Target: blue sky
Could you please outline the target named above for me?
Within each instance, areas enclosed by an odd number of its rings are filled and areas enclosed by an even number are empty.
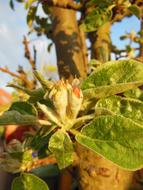
[[[22,43],[23,35],[27,34],[28,30],[28,28],[26,24],[26,12],[22,4],[19,4],[15,3],[15,11],[12,11],[9,6],[8,0],[0,0],[0,66],[2,67],[6,65],[8,66],[10,70],[15,71],[18,65],[24,65],[24,67],[29,68],[28,65],[27,60],[24,59],[24,53]],[[123,48],[127,41],[123,42],[124,41],[119,41],[119,36],[123,35],[126,32],[128,32],[132,30],[138,31],[140,26],[139,27],[139,22],[137,18],[135,17],[131,17],[133,18],[126,18],[123,22],[114,24],[112,27],[111,32],[112,39],[114,44],[118,45],[119,48]],[[56,59],[54,51],[54,47],[51,54],[48,54],[46,50],[48,42],[45,38],[40,38],[40,39],[33,35],[30,39],[32,43],[32,45],[35,45],[38,53],[37,55],[38,59],[38,65],[40,65],[40,63],[54,64],[55,66],[56,62]],[[11,78],[6,74],[4,74],[0,72],[0,88],[5,88],[7,82],[11,80]]]

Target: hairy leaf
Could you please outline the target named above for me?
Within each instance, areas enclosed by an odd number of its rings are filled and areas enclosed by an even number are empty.
[[[18,90],[20,90],[25,93],[29,95],[30,97],[29,98],[29,102],[34,103],[42,99],[43,99],[43,98],[45,94],[45,92],[43,88],[33,89],[35,90],[30,90],[27,88],[22,87],[22,86],[11,84],[6,85],[9,87],[12,87]]]
[[[111,16],[111,11],[107,9],[100,9],[99,7],[94,9],[93,10],[93,11],[87,14],[82,24],[81,23],[81,28],[86,32],[92,32],[97,30],[97,29],[108,21],[110,20]]]
[[[36,176],[32,174],[26,173],[21,174],[19,177],[17,177],[15,178],[12,184],[12,190],[49,190],[48,186],[47,185],[43,180]]]
[[[26,115],[24,114],[28,115],[26,114],[37,116],[38,113],[37,112],[36,108],[31,104],[26,102],[20,101],[18,102],[14,102],[9,109],[9,111],[16,110],[14,111],[18,111],[20,114]]]
[[[51,137],[51,134],[50,133],[58,126],[54,125],[52,126],[44,126],[41,128],[40,129],[36,134],[36,135],[32,137],[30,143],[30,147],[32,147],[32,149],[38,150],[45,146],[48,142],[50,137]]]
[[[133,89],[143,84],[143,64],[137,61],[133,60],[122,60],[120,61],[114,61],[108,62],[105,64],[95,69],[95,70],[87,79],[82,82],[81,87],[83,91],[85,97],[92,98],[99,98],[116,94],[121,93],[130,89]]]
[[[53,84],[53,82],[45,79],[41,74],[40,72],[36,71],[34,71],[34,74],[37,79],[45,90],[50,90],[52,88]]]
[[[123,83],[110,85],[104,86],[93,88],[88,89],[83,91],[83,94],[85,99],[89,99],[93,98],[97,99],[101,98],[106,97],[117,94],[122,93],[128,90],[136,88],[137,86],[141,86],[143,83],[143,81],[139,81],[141,82],[135,82]]]
[[[125,92],[124,95],[125,96],[131,98],[139,99],[139,100],[143,101],[143,91],[141,89],[137,88],[135,89],[133,89]]]
[[[143,124],[143,102],[140,101],[135,99],[124,98],[119,96],[111,96],[111,97],[100,99],[97,103],[95,109],[98,108],[104,108],[116,114],[123,115],[123,116],[131,119],[142,124]]]
[[[81,130],[81,134],[76,135],[76,140],[81,144],[86,147],[92,150],[102,156],[110,160],[121,167],[131,170],[135,170],[143,167],[143,162],[143,127],[141,126],[129,119],[121,116],[115,115],[111,116],[107,115],[109,116],[102,116],[98,117],[92,122]]]
[[[24,114],[22,114],[17,111],[13,110],[14,111],[8,111],[1,115],[0,118],[0,125],[14,125],[12,124],[16,125],[14,124],[21,125],[34,125],[38,124],[38,121],[36,117],[32,115]]]
[[[55,133],[54,134],[50,139],[49,143],[49,147],[50,151],[54,154],[58,162],[58,165],[60,169],[62,169],[70,165],[71,163],[72,165],[73,159],[73,147],[72,142],[69,136],[66,132],[61,131],[63,130],[59,130]]]
[[[32,90],[29,98],[29,102],[31,103],[35,103],[43,99],[43,98],[45,94],[45,92],[43,88],[37,88],[39,89]]]

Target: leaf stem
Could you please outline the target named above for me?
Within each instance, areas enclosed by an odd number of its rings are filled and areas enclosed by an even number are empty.
[[[80,134],[80,132],[74,129],[70,129],[69,132],[75,136],[79,134]]]
[[[39,124],[42,125],[52,125],[52,123],[46,120],[38,120]]]
[[[77,123],[87,121],[85,120],[90,120],[94,118],[95,116],[95,114],[89,114],[91,115],[86,115],[78,118],[76,119],[75,120],[73,124],[74,125]]]

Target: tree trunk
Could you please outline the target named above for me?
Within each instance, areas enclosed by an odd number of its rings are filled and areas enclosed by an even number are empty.
[[[76,12],[72,10],[61,8],[54,7],[52,11],[53,23],[53,40],[56,48],[57,60],[57,64],[60,78],[68,79],[69,82],[73,82],[71,81],[76,77],[82,79],[86,77],[87,73],[87,50],[85,38],[85,34],[80,30],[77,23]],[[72,179],[71,174],[68,169],[65,169],[65,170],[61,172],[59,188],[59,190],[71,190]]]
[[[61,8],[53,8],[52,12],[53,20],[53,40],[55,44],[57,56],[57,62],[59,74],[60,78],[64,78],[70,80],[68,81],[72,81],[72,79],[76,77],[79,78],[85,78],[86,76],[87,71],[86,64],[87,59],[85,57],[83,50],[83,45],[79,31],[77,22],[76,17],[76,12],[72,10],[69,10]]]
[[[108,61],[110,58],[110,31],[111,23],[109,22],[107,22],[96,31],[98,32],[95,32],[89,33],[89,38],[91,42],[91,58],[96,59],[104,63]]]
[[[88,149],[80,145],[77,145],[77,152],[79,156],[80,164],[79,162],[78,175],[79,185],[81,190],[129,190],[131,187],[132,180],[133,176],[133,172],[127,171],[120,168],[111,162],[112,161],[107,160]]]

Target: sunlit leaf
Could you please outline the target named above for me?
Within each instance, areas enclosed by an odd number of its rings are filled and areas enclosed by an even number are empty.
[[[100,98],[116,94],[121,93],[130,89],[133,89],[143,84],[143,64],[137,61],[133,60],[122,60],[120,61],[114,61],[108,62],[101,66],[97,67],[93,73],[82,82],[81,87],[83,91],[85,98]]]
[[[38,113],[37,112],[36,108],[31,104],[26,102],[20,101],[18,102],[14,102],[9,109],[9,111],[10,111],[14,110],[19,112],[19,113],[24,115],[26,114],[29,115],[27,114],[37,116]]]
[[[131,98],[139,99],[139,100],[143,101],[143,91],[141,89],[137,88],[135,89],[133,89],[125,92],[124,95],[125,96]]]
[[[22,114],[17,111],[13,110],[14,111],[8,111],[1,115],[0,118],[0,125],[11,125],[9,124],[13,125],[17,124],[18,125],[37,125],[38,123],[38,121],[36,117],[32,115],[24,114]]]
[[[108,21],[110,20],[111,16],[111,11],[107,9],[101,9],[98,7],[96,8],[94,8],[93,11],[92,11],[86,15],[86,16],[83,22],[80,27],[86,32],[91,32],[95,31],[104,24]]]
[[[73,147],[72,142],[68,134],[68,133],[61,131],[63,130],[59,130],[55,133],[54,134],[50,139],[49,143],[49,147],[50,151],[54,154],[58,162],[58,165],[60,169],[62,169],[70,165],[71,163],[72,165],[73,159]]]
[[[135,99],[125,98],[118,96],[111,96],[111,97],[100,99],[97,103],[95,109],[98,108],[104,108],[116,114],[123,115],[123,116],[131,119],[135,121],[136,122],[143,124],[143,102],[140,101]]]
[[[41,74],[40,72],[36,71],[34,71],[34,74],[37,79],[45,90],[48,90],[52,88],[53,84],[53,82],[45,79]]]
[[[102,156],[110,160],[121,167],[131,170],[136,170],[143,167],[143,127],[141,126],[129,119],[121,116],[116,115],[108,116],[102,116],[98,117],[92,122],[81,130],[81,134],[76,135],[76,140],[81,144],[86,147],[92,150]]]
[[[49,190],[48,186],[47,185],[43,180],[36,176],[32,174],[26,173],[22,173],[20,176],[15,178],[12,184],[12,190]]]

